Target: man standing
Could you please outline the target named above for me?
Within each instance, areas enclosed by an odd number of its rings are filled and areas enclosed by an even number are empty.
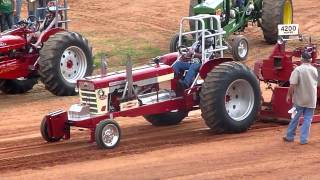
[[[17,24],[20,20],[21,11],[22,5],[22,0],[16,0],[16,12],[14,16],[14,24]]]
[[[14,0],[0,0],[0,4],[1,20],[1,32],[2,32],[8,29],[11,29],[13,24],[13,16],[15,15],[16,11],[16,1]]]
[[[46,7],[47,5],[48,0],[27,0],[28,4],[28,16],[29,16],[33,15],[37,17],[37,18],[44,19],[45,15],[45,11],[44,9],[38,10],[36,9]]]
[[[290,79],[290,85],[289,90],[287,96],[287,102],[289,102],[291,98],[295,109],[292,119],[288,127],[287,133],[283,140],[287,142],[293,142],[296,130],[299,123],[300,116],[303,115],[304,119],[303,123],[301,127],[300,138],[300,144],[304,145],[308,143],[308,138],[311,124],[315,108],[316,108],[317,94],[318,73],[316,68],[311,65],[311,55],[306,51],[302,53],[301,60],[302,64],[296,68],[294,70],[291,74]]]

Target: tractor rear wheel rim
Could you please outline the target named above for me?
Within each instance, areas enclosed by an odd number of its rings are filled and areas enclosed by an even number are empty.
[[[62,54],[60,62],[60,70],[63,77],[67,82],[72,83],[76,83],[77,80],[84,77],[86,73],[87,67],[87,63],[85,54],[82,49],[76,46],[71,46],[66,49]]]
[[[238,48],[238,52],[240,57],[243,58],[247,55],[248,50],[248,46],[246,42],[243,40],[241,41],[240,42]]]
[[[237,121],[241,121],[245,119],[250,115],[252,110],[254,106],[254,92],[252,87],[249,82],[243,79],[239,79],[234,81],[228,86],[225,96],[225,107],[228,114],[233,120]]]
[[[102,139],[104,144],[108,147],[113,147],[118,142],[120,134],[118,129],[116,125],[112,124],[108,124],[103,128],[102,133]]]
[[[283,24],[291,24],[293,19],[292,14],[292,5],[290,1],[291,0],[286,0],[283,8]]]

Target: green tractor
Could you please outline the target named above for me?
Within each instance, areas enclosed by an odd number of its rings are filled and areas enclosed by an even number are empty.
[[[241,48],[249,47],[248,41],[243,35],[239,35],[229,38],[230,35],[239,34],[247,27],[249,22],[251,22],[262,28],[263,34],[266,42],[273,44],[277,42],[278,33],[277,24],[291,24],[293,21],[293,7],[292,0],[190,0],[189,16],[193,16],[203,14],[219,15],[221,17],[222,27],[226,32],[224,39],[235,59],[241,61],[246,59],[247,54],[241,53]],[[170,44],[170,52],[176,52],[179,39],[178,33],[172,37]],[[195,26],[195,21],[190,21],[190,30],[196,30],[200,28]],[[186,37],[182,37],[182,43],[187,44],[188,38]],[[249,48],[244,52],[248,52]]]

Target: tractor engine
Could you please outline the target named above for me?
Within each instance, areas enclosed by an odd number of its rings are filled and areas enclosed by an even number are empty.
[[[88,77],[78,81],[78,87],[80,98],[80,104],[73,105],[68,112],[70,120],[80,120],[92,116],[105,114],[109,112],[114,112],[123,111],[141,106],[163,101],[176,96],[176,95],[172,87],[175,85],[173,69],[169,66],[164,64],[151,64],[135,68],[128,72],[128,67],[126,71],[119,71],[102,75]]]
[[[0,52],[1,56],[7,55],[9,58],[14,58],[15,54],[15,51],[24,48],[26,45],[26,41],[23,37],[15,35],[8,35],[0,37]]]

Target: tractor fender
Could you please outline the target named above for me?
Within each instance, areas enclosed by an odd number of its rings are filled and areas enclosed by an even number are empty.
[[[161,57],[160,62],[170,66],[176,61],[179,54],[178,52],[174,52],[172,53],[166,54],[162,56]]]
[[[44,34],[40,36],[40,39],[42,43],[47,41],[51,35],[53,35],[59,32],[65,31],[65,29],[59,28],[53,28],[45,32],[44,33]]]
[[[212,69],[216,66],[220,64],[225,62],[234,61],[232,58],[220,58],[218,59],[210,60],[204,63],[201,67],[199,71],[199,74],[202,79],[205,79],[206,78],[208,73],[211,72]]]

